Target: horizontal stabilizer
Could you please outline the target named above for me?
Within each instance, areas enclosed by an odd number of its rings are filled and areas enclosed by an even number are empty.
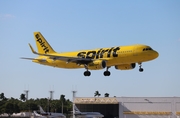
[[[31,58],[21,57],[21,59],[33,60],[42,61],[40,62],[45,62],[47,60],[45,59],[41,59]]]

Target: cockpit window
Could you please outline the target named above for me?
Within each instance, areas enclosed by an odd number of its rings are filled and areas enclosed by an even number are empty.
[[[154,50],[151,48],[144,48],[143,51]]]
[[[151,47],[150,50],[153,50]]]

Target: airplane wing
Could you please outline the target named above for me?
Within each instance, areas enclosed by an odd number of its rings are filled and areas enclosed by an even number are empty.
[[[56,60],[60,60],[68,62],[67,63],[71,62],[79,64],[87,64],[93,61],[94,59],[87,58],[73,57],[65,56],[61,56],[50,54],[45,54],[37,53],[29,43],[29,45],[30,47],[32,52],[35,54],[43,56],[47,56],[51,59]]]
[[[74,115],[87,115],[87,113],[79,112],[81,113],[74,113]]]
[[[31,58],[21,57],[21,59],[33,60],[37,60],[43,62],[47,61],[44,59]]]

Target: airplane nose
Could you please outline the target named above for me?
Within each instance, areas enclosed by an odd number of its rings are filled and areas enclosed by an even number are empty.
[[[154,58],[156,58],[160,55],[159,54],[156,50],[154,53]]]

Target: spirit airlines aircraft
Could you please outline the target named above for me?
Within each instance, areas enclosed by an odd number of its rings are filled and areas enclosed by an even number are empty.
[[[139,45],[119,46],[107,48],[94,49],[90,50],[85,50],[70,52],[59,53],[55,52],[40,32],[34,32],[34,37],[38,51],[37,53],[29,43],[29,45],[31,49],[34,54],[38,55],[38,57],[36,58],[21,58],[24,59],[28,59],[40,64],[56,67],[69,69],[84,68],[87,70],[84,72],[84,76],[90,76],[91,74],[92,73],[88,70],[98,70],[106,68],[106,71],[104,71],[104,76],[110,76],[110,72],[108,69],[112,66],[113,66],[118,70],[127,70],[134,69],[136,65],[136,62],[139,66],[139,71],[143,73],[142,62],[146,62],[154,59],[158,57],[158,52],[154,50],[149,46],[145,45]]]

